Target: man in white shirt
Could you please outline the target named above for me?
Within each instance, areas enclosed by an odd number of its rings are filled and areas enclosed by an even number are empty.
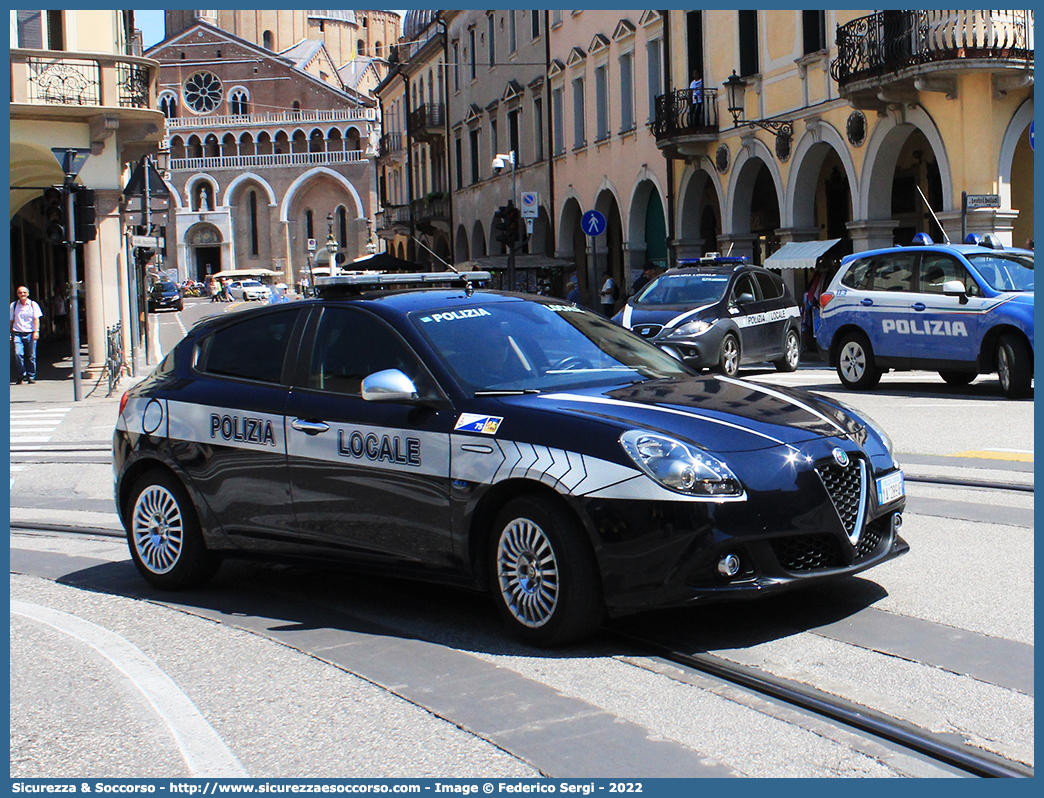
[[[26,383],[34,384],[36,376],[36,344],[39,338],[40,320],[43,314],[38,304],[30,299],[27,287],[20,285],[17,289],[17,300],[11,304],[10,311],[12,339],[19,373],[16,384]]]
[[[689,86],[691,92],[690,127],[697,127],[702,126],[702,122],[703,83],[698,70],[692,70],[692,80]]]
[[[611,318],[613,314],[613,310],[615,302],[615,293],[616,295],[615,283],[608,271],[603,274],[604,281],[600,291],[600,302],[605,316]]]

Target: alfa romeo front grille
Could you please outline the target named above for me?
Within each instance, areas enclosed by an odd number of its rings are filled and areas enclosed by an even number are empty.
[[[860,537],[867,497],[866,494],[867,470],[865,461],[861,458],[851,457],[844,467],[832,459],[822,461],[816,465],[815,470],[820,477],[840,518],[846,534],[854,546]]]

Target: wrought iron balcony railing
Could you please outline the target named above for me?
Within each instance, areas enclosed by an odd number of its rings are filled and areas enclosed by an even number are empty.
[[[420,222],[449,219],[449,214],[450,202],[448,198],[432,198],[426,197],[412,202],[415,220]]]
[[[836,41],[838,54],[831,66],[831,74],[841,86],[854,81],[889,75],[909,67],[935,62],[963,59],[1003,59],[1033,61],[1033,10],[898,10],[878,12],[838,27]]]
[[[398,131],[383,134],[379,140],[378,158],[382,160],[404,155],[403,134]]]
[[[71,107],[106,107],[155,110],[157,106],[155,86],[158,64],[148,59],[125,56],[11,49],[11,103]]]
[[[699,94],[700,102],[693,102],[693,89],[681,89],[657,97],[655,102],[656,112],[653,129],[657,140],[684,135],[706,134],[711,135],[718,133],[718,124],[717,89],[704,88]]]
[[[378,231],[389,230],[397,226],[409,226],[410,222],[410,210],[409,206],[403,205],[398,206],[390,205],[386,205],[383,210],[376,213],[376,228]]]
[[[444,105],[436,103],[428,103],[420,106],[410,112],[410,130],[415,132],[422,129],[439,127],[440,128],[445,125],[445,120]]]

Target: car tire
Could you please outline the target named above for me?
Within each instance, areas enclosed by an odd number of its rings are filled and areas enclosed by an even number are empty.
[[[790,329],[786,334],[783,348],[784,354],[783,358],[774,362],[776,370],[780,372],[793,372],[797,370],[800,360],[800,351],[801,349],[800,338],[796,330]]]
[[[212,578],[220,566],[222,559],[206,548],[197,515],[185,489],[170,472],[155,470],[142,475],[134,484],[127,502],[124,520],[131,557],[144,579],[155,587],[166,590],[179,590],[200,586]]]
[[[729,377],[736,377],[738,373],[740,360],[740,346],[738,338],[733,333],[728,333],[722,340],[717,367],[717,370],[722,374]]]
[[[850,333],[842,340],[838,349],[837,362],[837,373],[842,384],[849,390],[870,390],[880,382],[881,372],[877,367],[870,343],[863,333]]]
[[[998,376],[1003,394],[1008,398],[1015,399],[1026,398],[1032,393],[1031,384],[1033,375],[1031,351],[1025,341],[1016,335],[1006,334],[999,339],[996,356]]]
[[[964,386],[970,384],[977,376],[976,372],[953,371],[940,371],[939,373],[942,379],[948,384],[954,386]]]
[[[493,524],[490,550],[491,586],[499,612],[515,635],[528,644],[543,647],[557,646],[576,641],[593,633],[604,619],[604,604],[594,555],[578,523],[566,510],[539,496],[527,495],[510,500],[503,508]]]

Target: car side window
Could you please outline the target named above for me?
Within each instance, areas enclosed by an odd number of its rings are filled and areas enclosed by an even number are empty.
[[[871,277],[872,283],[871,290],[896,292],[911,291],[915,254],[904,254],[890,255],[881,259],[877,265]]]
[[[280,382],[287,349],[297,315],[296,310],[280,313],[264,314],[235,324],[217,331],[211,335],[205,344],[205,355],[201,360],[201,369],[204,373],[272,383]]]
[[[388,369],[399,369],[412,378],[422,393],[424,370],[408,345],[392,328],[380,319],[367,312],[345,307],[326,307],[323,312],[315,337],[308,376],[308,388],[360,396],[363,379],[371,374]]]
[[[739,297],[744,294],[748,294],[756,300],[759,298],[758,292],[752,275],[748,274],[744,274],[739,276],[734,286],[730,302],[730,306],[734,307],[738,306]]]
[[[953,257],[939,253],[926,253],[922,258],[918,281],[918,291],[926,293],[942,294],[944,282],[956,280],[961,282],[969,293],[969,286],[977,286],[971,278],[966,268]]]
[[[782,281],[773,274],[759,274],[755,275],[761,290],[763,299],[768,300],[777,299],[783,296],[784,292],[784,287]]]

